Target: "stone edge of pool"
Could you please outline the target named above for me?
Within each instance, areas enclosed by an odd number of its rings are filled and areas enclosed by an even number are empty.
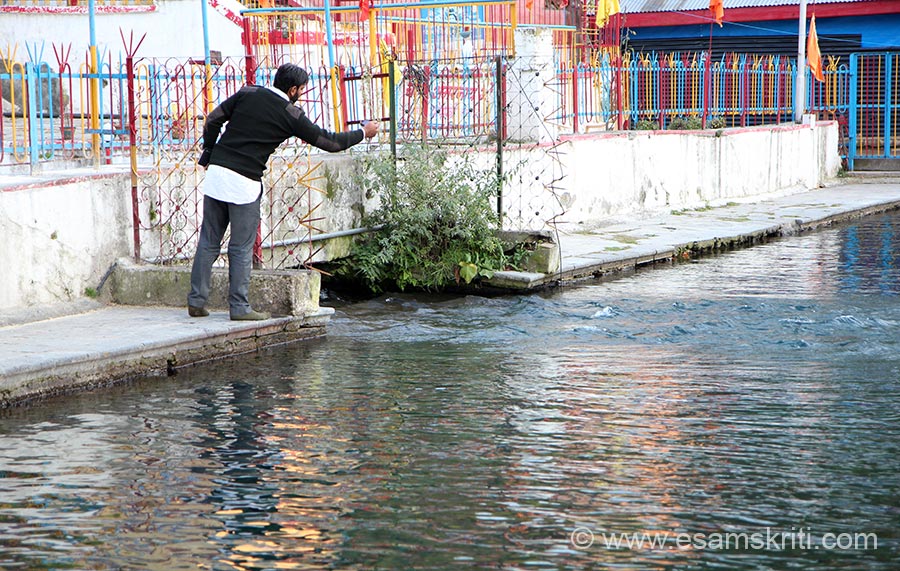
[[[900,172],[881,179],[854,179],[838,181],[834,186],[783,196],[772,200],[662,215],[631,223],[614,225],[593,229],[584,229],[570,226],[557,233],[555,242],[560,251],[558,257],[561,261],[556,271],[545,273],[509,271],[496,272],[486,285],[497,290],[526,293],[562,284],[579,282],[619,273],[662,262],[670,263],[757,245],[774,238],[792,236],[868,216],[900,209]],[[670,230],[667,234],[647,234],[647,239],[629,237],[627,248],[621,246],[620,236],[636,227]],[[675,228],[686,219],[691,220],[697,228]],[[715,220],[728,222],[730,228],[716,227]],[[739,216],[723,216],[736,210]]]
[[[115,384],[138,376],[171,375],[181,368],[202,362],[255,351],[267,347],[323,336],[334,309],[319,306],[320,276],[316,271],[253,271],[250,289],[255,308],[276,315],[272,319],[255,322],[229,321],[227,306],[227,270],[216,269],[213,274],[208,318],[189,318],[185,307],[191,269],[137,265],[121,259],[112,270],[103,291],[102,303],[76,305],[70,315],[34,316],[0,328],[0,409],[53,396]]]

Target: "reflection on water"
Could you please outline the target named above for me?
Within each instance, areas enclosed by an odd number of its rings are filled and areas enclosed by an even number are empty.
[[[900,367],[898,363],[900,270],[895,257],[898,217],[881,218],[683,265],[541,295],[487,299],[399,295],[340,308],[326,338],[187,370],[174,379],[149,379],[122,387],[1,413],[0,424],[0,569],[606,569],[895,569],[900,556]],[[782,550],[767,548],[605,548],[601,533],[695,534],[754,533],[805,531],[813,540]],[[824,534],[877,533],[878,549],[827,550],[822,538]],[[581,549],[569,540],[578,526],[594,532],[595,544]]]

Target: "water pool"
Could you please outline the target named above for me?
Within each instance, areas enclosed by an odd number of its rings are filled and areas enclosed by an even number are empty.
[[[7,569],[604,569],[632,570],[898,569],[900,548],[900,215],[889,215],[720,256],[538,295],[489,299],[396,295],[339,307],[326,338],[191,368],[170,379],[149,378],[114,388],[0,412],[0,568]]]

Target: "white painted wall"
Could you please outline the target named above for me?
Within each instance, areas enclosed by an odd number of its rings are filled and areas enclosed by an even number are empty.
[[[112,175],[71,177],[60,183],[47,186],[14,189],[0,187],[0,309],[63,302],[81,298],[88,287],[96,288],[107,270],[119,257],[126,256],[132,251],[131,230],[130,175],[126,172]]]
[[[504,188],[504,203],[509,227],[516,229],[541,229],[545,222],[558,215],[567,222],[586,223],[612,217],[652,215],[661,211],[697,207],[801,191],[818,187],[827,179],[836,176],[840,166],[837,123],[821,122],[814,126],[796,125],[689,132],[681,131],[630,131],[568,137],[565,143],[554,148],[536,146],[504,152],[504,161],[510,167],[522,165],[523,176],[515,172]]]
[[[203,58],[204,52],[201,0],[156,0],[156,10],[152,12],[129,12],[97,13],[95,17],[98,51],[110,53],[117,57],[124,47],[120,34],[120,27],[127,41],[133,31],[135,44],[145,32],[146,36],[137,56],[150,57]],[[17,62],[28,60],[27,46],[44,46],[42,59],[57,68],[52,44],[72,47],[73,69],[77,70],[90,43],[89,16],[84,14],[31,11],[27,13],[3,12],[0,16],[0,36],[3,40],[3,51],[8,43],[12,47],[18,45]],[[223,56],[242,56],[241,29],[213,8],[207,7],[210,49],[221,51]]]

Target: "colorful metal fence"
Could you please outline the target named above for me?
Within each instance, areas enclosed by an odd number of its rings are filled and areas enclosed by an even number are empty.
[[[391,1],[376,3],[364,14],[357,3],[333,6],[319,0],[313,0],[302,7],[288,8],[265,8],[244,11],[245,23],[244,39],[248,54],[257,66],[274,68],[287,60],[309,68],[328,66],[380,67],[390,60],[404,59],[410,61],[487,57],[495,55],[512,55],[514,51],[514,31],[517,24],[517,8],[514,0],[426,0],[422,2]]]
[[[98,135],[99,154],[105,163],[129,152],[128,97],[128,74],[124,57],[102,53],[98,74],[88,73],[88,54],[79,62],[73,61],[57,46],[53,46],[60,59],[52,64],[42,60],[22,62],[0,50],[0,113],[4,116],[0,126],[0,164],[31,164],[60,159],[86,159],[92,157],[93,135]],[[138,58],[134,66],[135,143],[140,156],[147,157],[157,156],[162,152],[192,149],[201,136],[206,113],[247,82],[244,58],[226,58],[207,67],[203,61],[176,59]],[[311,69],[310,84],[301,99],[308,115],[315,121],[332,130],[342,130],[332,122],[331,75],[326,68]],[[256,69],[253,81],[271,84],[272,69]],[[92,78],[100,79],[96,109],[92,108],[89,83]],[[96,113],[100,127],[92,129],[91,116]]]
[[[493,100],[487,93],[493,90],[492,75],[483,63],[498,55],[513,55],[517,8],[514,0],[453,1],[436,0],[414,3],[395,1],[373,4],[366,14],[356,4],[333,7],[315,2],[301,8],[270,8],[245,11],[244,37],[249,70],[272,70],[282,63],[290,61],[330,76],[330,108],[326,97],[321,100],[327,114],[319,119],[334,130],[346,129],[367,118],[387,119],[389,98],[388,66],[392,61],[398,66],[397,93],[404,116],[398,118],[397,134],[402,139],[470,137],[483,135],[495,115],[486,103]]]
[[[715,126],[747,126],[791,120],[795,71],[792,59],[731,54],[707,67],[702,54],[662,54],[625,57],[619,65],[614,53],[596,51],[590,60],[577,57],[574,46],[558,50],[555,90],[558,103],[551,119],[560,126],[560,132],[583,132],[592,128],[666,128],[686,119],[705,120]],[[90,158],[96,134],[102,160],[109,163],[128,151],[127,78],[123,57],[101,52],[98,74],[88,72],[88,53],[76,58],[68,47],[53,45],[52,50],[33,45],[22,58],[12,49],[0,50],[0,164],[37,164],[48,160]],[[394,60],[396,71],[394,95],[397,101],[396,141],[483,139],[493,134],[496,114],[496,82],[493,61],[483,56],[436,60],[403,58],[384,45],[378,66],[347,64],[331,70],[326,66],[310,67],[312,81],[303,97],[304,107],[313,120],[331,130],[351,129],[363,119],[390,119],[387,63]],[[166,149],[190,149],[199,139],[206,113],[247,81],[246,58],[226,58],[207,67],[202,61],[143,58],[135,62],[135,142],[140,156],[152,156]],[[808,80],[807,108],[822,118],[838,120],[853,158],[897,158],[900,135],[898,54],[855,54],[848,63],[831,57],[827,63],[824,83]],[[99,78],[100,92],[97,102],[98,127],[91,127],[90,79]],[[273,67],[256,65],[252,74],[253,82],[270,84]]]
[[[726,54],[720,61],[706,62],[705,53],[627,54],[619,64],[616,53],[599,52],[589,62],[578,57],[576,65],[561,59],[558,71],[560,78],[560,121],[572,126],[577,131],[579,126],[602,125],[606,127],[667,129],[675,120],[677,125],[683,125],[685,119],[694,118],[699,126],[709,122],[718,127],[748,126],[778,123],[791,120],[793,111],[793,94],[796,72],[794,59],[775,56],[759,56],[748,54]],[[821,117],[842,120],[850,110],[850,69],[832,57],[825,68],[825,82],[807,81],[807,108]]]
[[[86,59],[80,66],[70,60],[70,48],[53,46],[56,62],[52,64],[45,60],[44,45],[27,46],[26,58],[18,58],[18,51],[13,45],[0,50],[0,116],[0,163],[22,163],[33,164],[52,159],[70,159],[84,151],[84,133],[90,112],[89,103],[79,98],[87,89]]]
[[[849,125],[850,141],[850,169],[854,167],[855,159],[900,159],[900,53],[894,52],[887,53],[851,54],[851,62],[850,99],[852,106]]]

